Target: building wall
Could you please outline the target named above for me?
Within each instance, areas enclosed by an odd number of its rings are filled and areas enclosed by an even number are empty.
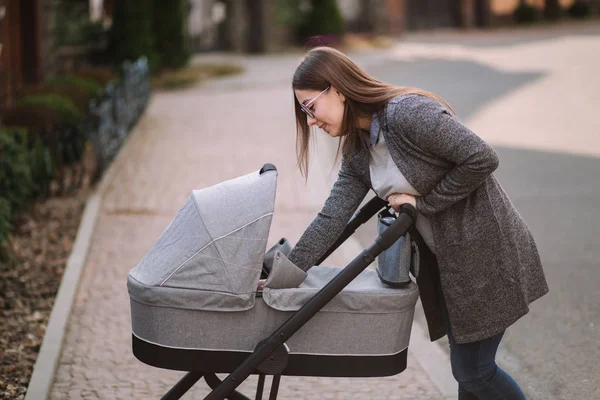
[[[405,31],[407,29],[406,22],[406,5],[405,0],[387,0],[385,10],[388,18],[387,25],[387,31],[391,34],[398,34]]]
[[[448,11],[451,15],[450,21],[429,21],[426,11],[430,12],[428,5],[438,3],[422,3],[418,0],[386,0],[384,8],[378,5],[373,1],[371,6],[383,11],[383,15],[379,17],[378,27],[382,27],[382,31],[378,33],[399,34],[408,30],[415,24],[415,17],[425,26],[421,28],[449,27],[451,25],[462,28],[485,27],[505,22],[512,18],[512,14],[521,0],[449,0],[450,9]],[[545,0],[527,0],[528,3],[543,9]],[[575,0],[558,0],[562,7],[567,8],[571,6]],[[415,5],[422,9],[414,9]]]
[[[0,116],[4,108],[12,105],[16,92],[22,83],[21,64],[20,39],[20,5],[19,0],[0,0]]]
[[[55,26],[54,24],[56,4],[54,0],[0,0],[0,112],[13,103],[19,91],[23,85],[36,83],[57,72],[57,61],[54,37]]]
[[[507,15],[513,12],[520,2],[519,0],[491,0],[491,12],[496,15]],[[527,4],[528,3],[542,9],[544,6],[544,0],[527,0]],[[560,0],[559,2],[564,9],[572,5],[575,0]]]
[[[460,5],[465,2],[470,2],[473,0],[386,0],[384,1],[374,1],[370,3],[378,14],[377,19],[385,22],[378,24],[377,33],[386,33],[397,34],[412,29],[431,29],[440,28],[457,27],[461,25],[462,18]]]

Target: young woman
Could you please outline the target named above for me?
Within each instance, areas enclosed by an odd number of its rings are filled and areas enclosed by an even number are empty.
[[[527,312],[529,304],[549,291],[534,240],[526,225],[492,173],[498,167],[498,158],[494,150],[456,118],[450,106],[436,95],[419,89],[389,85],[373,79],[345,55],[333,48],[319,47],[309,52],[297,69],[293,77],[297,131],[297,157],[302,174],[307,175],[311,128],[316,127],[339,139],[342,162],[338,178],[322,210],[307,229],[289,256],[290,260],[304,270],[309,269],[337,238],[370,189],[398,210],[403,203],[413,204],[418,211],[416,226],[427,244],[418,282],[432,342],[448,334],[450,343],[452,372],[459,384],[459,399],[502,399],[517,400],[525,398],[517,383],[495,364],[496,351],[506,329]]]

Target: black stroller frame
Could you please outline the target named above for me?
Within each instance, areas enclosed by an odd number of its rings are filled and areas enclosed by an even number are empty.
[[[392,245],[410,229],[416,219],[416,209],[410,205],[404,204],[395,222],[375,240],[371,246],[363,251],[301,308],[266,339],[260,342],[250,356],[245,353],[230,356],[237,367],[222,382],[215,374],[219,372],[230,372],[217,370],[209,373],[197,371],[194,367],[194,353],[184,350],[173,349],[165,350],[150,343],[145,342],[132,335],[134,355],[142,362],[159,367],[181,370],[182,365],[189,366],[188,373],[162,397],[162,400],[172,400],[179,399],[199,380],[204,377],[206,382],[213,390],[204,400],[249,400],[249,398],[235,390],[250,374],[259,374],[259,379],[255,399],[262,399],[266,374],[273,376],[269,400],[276,400],[282,374],[288,365],[289,354],[285,342],[373,262],[378,255]],[[321,263],[361,226],[383,208],[387,206],[387,202],[375,196],[355,214],[339,238],[321,258],[316,265]],[[406,350],[400,359],[389,360],[399,372],[406,368]],[[340,367],[335,365],[327,365],[322,368],[333,369]],[[316,375],[312,376],[353,376],[351,375]],[[211,357],[203,352],[202,357]],[[219,360],[210,360],[217,364]]]

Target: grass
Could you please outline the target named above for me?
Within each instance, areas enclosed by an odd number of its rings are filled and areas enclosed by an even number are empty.
[[[224,77],[239,74],[244,70],[240,67],[235,65],[223,64],[204,64],[185,67],[177,70],[166,70],[158,73],[151,77],[151,84],[153,89],[158,90],[175,90],[182,89],[194,86],[205,80],[210,79]]]

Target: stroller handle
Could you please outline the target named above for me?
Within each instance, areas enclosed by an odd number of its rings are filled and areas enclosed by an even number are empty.
[[[406,233],[407,229],[404,224],[394,223],[376,239],[376,243],[380,246],[385,250],[391,246],[402,236]],[[416,217],[416,209],[412,205],[408,204],[403,204],[399,212],[404,213],[409,215],[411,219],[411,224],[415,221]]]
[[[274,164],[267,163],[263,165],[264,166],[260,169],[259,173],[261,176],[264,172],[271,171],[277,171],[277,169]]]
[[[342,233],[336,241],[323,255],[316,263],[315,265],[320,265],[328,257],[351,236],[352,236],[357,229],[375,215],[378,211],[387,206],[388,202],[376,196],[367,202],[348,223]]]

